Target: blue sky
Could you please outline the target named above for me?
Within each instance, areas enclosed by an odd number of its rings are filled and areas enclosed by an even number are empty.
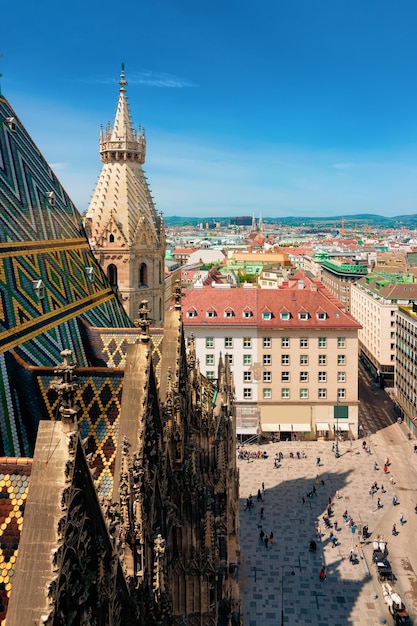
[[[390,215],[417,213],[417,2],[413,0],[235,0],[147,0],[121,4],[104,0],[75,0],[65,4],[45,0],[39,3],[16,0],[3,27],[0,43],[1,89],[81,212],[86,210],[100,170],[98,139],[100,125],[114,120],[121,63],[125,63],[129,101],[134,125],[144,124],[147,135],[146,171],[157,208],[167,215],[211,216],[253,214],[267,216],[346,215],[363,212]]]

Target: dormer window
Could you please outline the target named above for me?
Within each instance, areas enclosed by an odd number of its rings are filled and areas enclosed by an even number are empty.
[[[324,312],[317,312],[317,319],[319,320],[323,320],[327,319],[327,314]]]
[[[191,308],[187,310],[186,315],[187,318],[192,318],[197,317],[197,310],[195,308]]]
[[[309,317],[308,312],[304,311],[300,311],[298,315],[300,320],[308,320]]]
[[[33,288],[36,295],[39,301],[44,299],[45,293],[44,285],[43,280],[39,279],[34,281],[33,282]]]
[[[46,193],[46,196],[50,204],[50,206],[54,207],[55,206],[56,196],[54,192],[52,191]]]
[[[262,314],[262,319],[265,320],[271,320],[272,316],[271,312],[267,311],[264,311]]]
[[[280,319],[284,321],[290,320],[290,316],[291,318],[290,312],[286,311],[282,311],[280,314]]]
[[[95,278],[95,272],[94,267],[86,267],[85,270],[89,282],[94,282]]]
[[[16,118],[12,117],[9,117],[5,119],[11,131],[12,130],[14,133],[16,130]]]
[[[230,307],[228,307],[224,312],[224,317],[226,318],[230,318],[234,317],[234,312],[232,308]]]
[[[211,307],[206,312],[206,317],[208,318],[212,318],[216,317],[216,313],[215,309]]]
[[[242,317],[245,318],[249,318],[253,317],[253,313],[251,309],[247,307],[243,310],[242,315]]]
[[[110,234],[109,237],[109,241],[110,243],[114,243],[115,239],[113,234]]]

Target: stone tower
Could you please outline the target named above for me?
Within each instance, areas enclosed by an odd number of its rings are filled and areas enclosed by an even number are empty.
[[[119,297],[127,313],[132,320],[136,317],[141,301],[147,299],[152,326],[162,326],[164,314],[164,279],[165,233],[162,215],[157,213],[142,166],[145,162],[146,142],[144,130],[140,125],[138,131],[133,130],[127,99],[125,73],[122,64],[119,98],[113,128],[109,125],[100,132],[100,156],[103,166],[84,221],[93,252]]]

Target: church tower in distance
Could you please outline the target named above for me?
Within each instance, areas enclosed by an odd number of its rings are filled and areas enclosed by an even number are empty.
[[[145,162],[146,142],[144,130],[140,125],[138,131],[133,130],[127,99],[125,73],[122,64],[119,98],[113,128],[109,125],[100,132],[100,156],[103,166],[85,217],[84,223],[93,252],[131,319],[135,320],[142,301],[147,300],[152,326],[162,326],[164,315],[164,279],[165,233],[162,215],[157,213],[142,166]]]

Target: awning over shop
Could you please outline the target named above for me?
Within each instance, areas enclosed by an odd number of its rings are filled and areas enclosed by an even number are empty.
[[[353,430],[351,429],[355,426],[352,424],[347,423],[340,420],[339,420],[337,425],[336,422],[335,425],[334,424],[336,430],[345,431]]]
[[[317,422],[315,425],[317,431],[327,431],[331,430],[330,425],[328,422]]]
[[[298,423],[291,424],[293,423],[262,423],[262,431],[265,432],[310,432],[311,428],[310,423],[296,424]]]
[[[256,435],[257,433],[257,428],[249,427],[250,428],[239,427],[236,429],[236,433],[239,435]]]

